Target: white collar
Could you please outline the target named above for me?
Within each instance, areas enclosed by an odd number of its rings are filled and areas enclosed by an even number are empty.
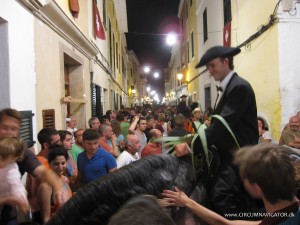
[[[234,71],[230,71],[230,72],[222,81],[221,83],[220,81],[220,85],[222,88],[223,92],[224,92],[228,84],[235,72]]]

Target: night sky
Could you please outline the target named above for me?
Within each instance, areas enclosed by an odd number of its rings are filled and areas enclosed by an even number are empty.
[[[179,4],[179,0],[126,0],[127,6],[128,28],[128,33],[126,34],[128,50],[133,50],[137,56],[141,65],[150,64],[154,69],[159,70],[168,67],[168,62],[170,58],[170,53],[171,47],[165,43],[165,34],[166,34],[172,31],[178,33],[178,18],[177,16]],[[162,96],[164,96],[164,79],[162,72],[159,79],[154,79],[152,73],[147,75],[147,79],[150,81],[151,89],[154,89],[159,93],[160,101]]]

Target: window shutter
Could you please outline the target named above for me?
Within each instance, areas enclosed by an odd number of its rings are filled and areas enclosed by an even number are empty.
[[[44,110],[42,111],[43,123],[43,128],[55,128],[55,110],[53,109],[46,109],[48,110]]]
[[[96,116],[99,118],[103,116],[103,104],[101,100],[102,89],[101,87],[96,85],[95,90],[96,88],[96,97],[95,95],[96,101],[95,99],[96,105]]]
[[[35,141],[33,141],[33,136],[32,121],[32,117],[35,115],[31,112],[33,111],[19,111],[21,115],[21,125],[19,133],[20,140],[21,139],[25,142],[28,147],[32,147],[35,143]]]

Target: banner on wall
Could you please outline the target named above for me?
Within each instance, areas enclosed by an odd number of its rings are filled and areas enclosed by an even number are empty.
[[[231,22],[229,22],[224,26],[223,35],[223,43],[224,47],[230,47],[231,45]]]
[[[101,20],[96,0],[93,0],[93,12],[94,28],[95,38],[97,37],[102,40],[105,40],[106,38],[104,28],[102,23]]]
[[[69,5],[71,13],[74,18],[78,18],[79,12],[80,8],[79,10],[79,4],[78,0],[69,0]]]

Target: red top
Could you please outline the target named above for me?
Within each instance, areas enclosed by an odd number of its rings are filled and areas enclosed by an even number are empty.
[[[162,154],[162,150],[161,143],[152,143],[151,142],[147,143],[147,144],[142,151],[141,156],[141,158],[145,157],[149,155],[156,154]]]

